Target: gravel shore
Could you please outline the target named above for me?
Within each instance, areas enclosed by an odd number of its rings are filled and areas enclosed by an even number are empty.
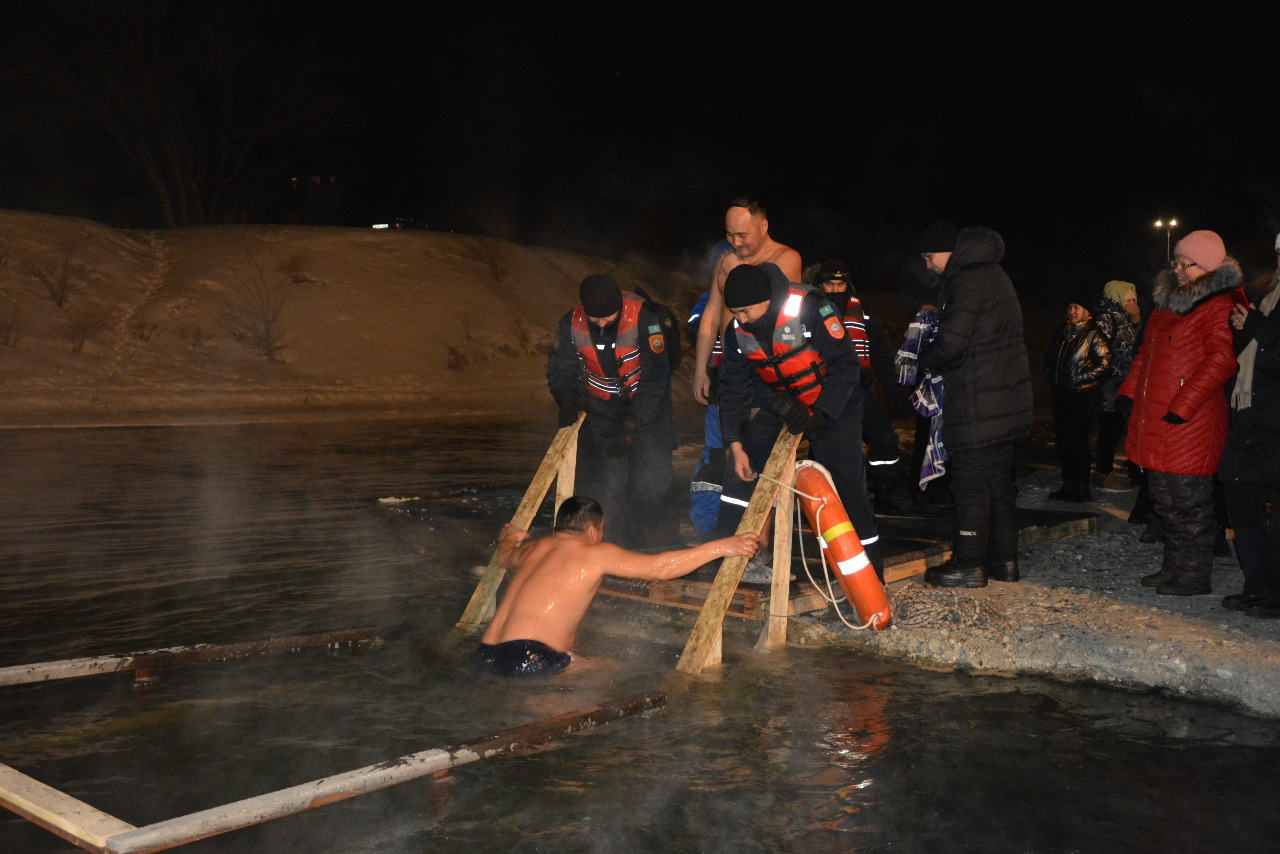
[[[1032,674],[1074,681],[1088,681],[1225,704],[1259,716],[1280,717],[1280,620],[1260,619],[1221,608],[1222,596],[1241,591],[1243,578],[1234,557],[1215,559],[1212,595],[1185,597],[1159,595],[1138,583],[1141,576],[1159,569],[1162,546],[1137,541],[1143,527],[1126,521],[1136,493],[1094,492],[1095,503],[1069,506],[1046,497],[1061,484],[1057,471],[1044,469],[1019,477],[1019,507],[1084,510],[1098,514],[1095,533],[1051,541],[1024,549],[1019,556],[1023,582],[1012,584],[993,582],[979,590],[949,590],[924,587],[918,578],[889,585],[894,625],[882,634],[849,630],[831,610],[790,621],[788,642],[800,645],[846,645],[877,654],[910,660],[923,666],[954,668],[987,675]]]

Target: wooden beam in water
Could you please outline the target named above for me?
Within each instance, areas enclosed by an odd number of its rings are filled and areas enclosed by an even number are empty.
[[[725,558],[676,668],[682,672],[699,673],[708,665],[719,663],[721,646],[721,631],[725,615],[745,569],[748,557]],[[738,527],[737,533],[758,532],[762,530],[779,488],[773,481],[784,480],[787,476],[786,468],[792,461],[802,436],[789,434],[784,428],[780,433],[762,473],[770,479],[758,478],[753,495]]]
[[[310,809],[491,757],[513,752],[522,748],[626,717],[665,706],[666,696],[663,692],[651,692],[617,704],[609,704],[518,727],[454,748],[429,750],[192,814],[115,834],[106,839],[104,850],[113,854],[138,854],[163,850],[204,838]]]
[[[662,692],[649,692],[619,703],[608,704],[517,727],[452,748],[429,750],[142,827],[130,825],[0,763],[0,804],[86,850],[103,854],[140,854],[164,850],[237,829],[308,810],[404,782],[441,773],[458,766],[504,754],[633,715],[665,707],[666,695]]]
[[[6,765],[0,764],[0,805],[86,850],[104,853],[108,838],[135,830],[134,826],[122,821],[60,791],[52,788]]]
[[[559,429],[511,521],[517,527],[527,531],[550,487],[552,480],[562,473],[572,477],[575,465],[566,462],[571,454],[576,461],[577,435],[586,413],[580,413],[575,424]],[[507,571],[498,566],[496,549],[456,627],[465,631],[477,631],[485,625],[494,612],[497,592]],[[561,493],[567,491],[566,497],[572,494],[573,484],[569,483],[557,490],[557,503],[562,500]]]
[[[228,644],[204,644],[174,647],[133,653],[80,658],[0,668],[0,686],[14,685],[82,677],[126,671],[141,671],[240,658],[347,644],[360,645],[377,642],[380,627],[363,627],[321,633]]]

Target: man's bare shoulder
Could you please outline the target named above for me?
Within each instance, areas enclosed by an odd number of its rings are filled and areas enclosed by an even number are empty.
[[[800,254],[790,247],[780,243],[774,242],[763,251],[757,263],[767,262],[775,264],[787,277],[791,282],[799,282],[802,271],[802,263]]]

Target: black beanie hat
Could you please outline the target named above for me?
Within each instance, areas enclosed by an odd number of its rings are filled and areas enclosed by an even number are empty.
[[[1092,315],[1094,311],[1094,306],[1097,299],[1097,294],[1096,289],[1083,286],[1079,286],[1069,292],[1067,301],[1068,305],[1073,304],[1079,305],[1087,310]]]
[[[921,234],[917,240],[915,248],[916,253],[923,254],[954,251],[958,233],[957,227],[954,223],[946,221],[935,221]]]
[[[597,318],[608,317],[621,310],[623,302],[620,289],[611,277],[599,273],[588,277],[581,282],[579,292],[580,301],[587,316]]]
[[[814,284],[819,286],[828,281],[837,281],[851,283],[851,279],[848,267],[843,261],[834,259],[823,262],[813,280]]]
[[[726,278],[724,288],[724,305],[731,309],[738,309],[771,300],[771,288],[766,274],[755,265],[741,264],[729,272]]]

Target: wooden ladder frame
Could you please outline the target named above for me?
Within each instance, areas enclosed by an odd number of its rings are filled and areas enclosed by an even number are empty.
[[[789,490],[781,488],[777,482],[790,483],[794,477],[796,452],[802,437],[782,429],[737,529],[738,534],[763,531],[769,511],[776,506],[773,546],[773,575],[769,613],[755,648],[762,649],[785,645],[790,579],[793,495]],[[722,630],[725,616],[749,560],[744,556],[724,559],[678,663],[677,670],[697,675],[706,667],[722,662]]]
[[[527,531],[538,511],[553,479],[556,480],[555,510],[573,494],[576,473],[577,441],[579,429],[585,418],[585,413],[579,413],[575,423],[559,429],[511,521],[512,525]],[[477,632],[484,627],[495,612],[497,593],[507,571],[498,565],[498,552],[496,548],[456,628],[465,632]]]

